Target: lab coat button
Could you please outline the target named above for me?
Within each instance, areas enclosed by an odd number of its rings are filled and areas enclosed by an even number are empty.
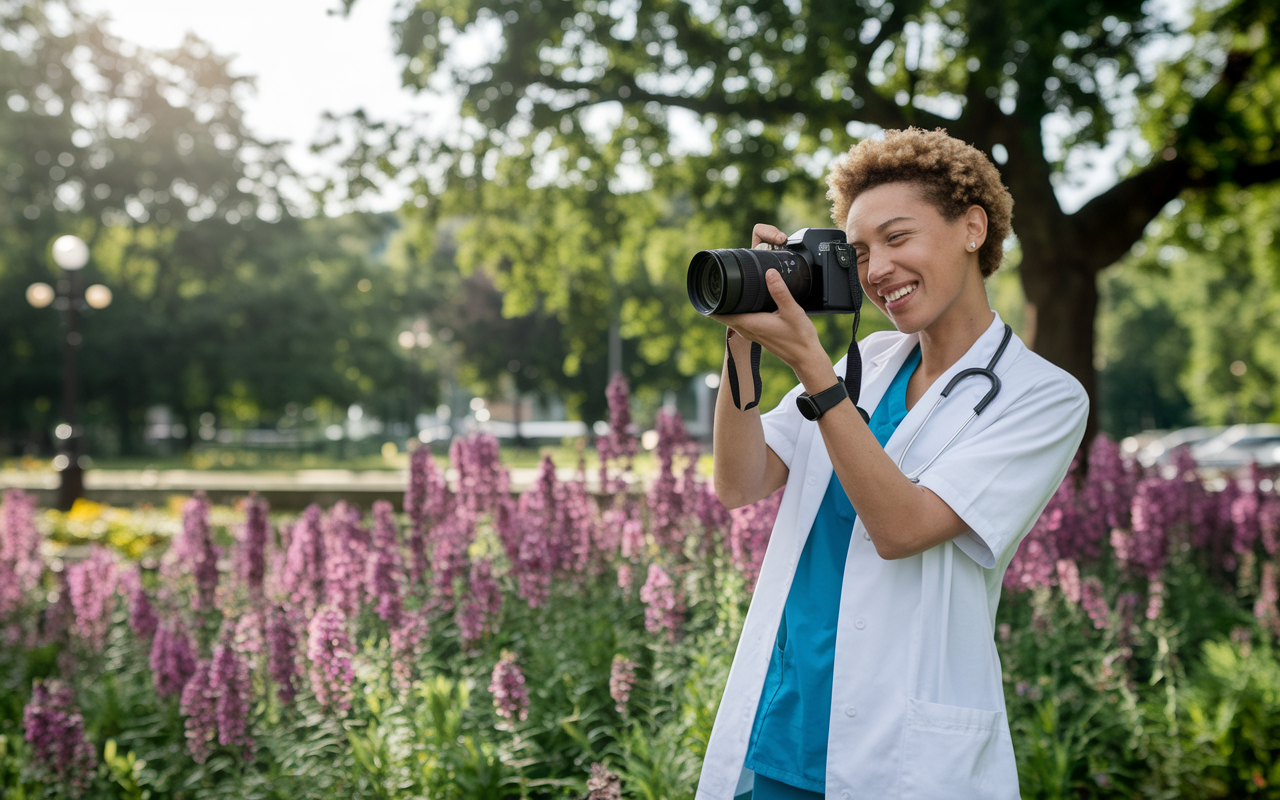
[[[869,532],[864,531],[863,538],[868,541],[872,540],[871,539]]]
[[[851,718],[857,716],[857,711],[856,707],[852,705],[848,705],[845,709],[845,714]]]
[[[841,791],[841,796],[842,800],[849,800],[851,797],[851,793],[847,790]]]
[[[807,484],[811,486],[816,485],[817,481],[816,477],[811,476],[807,478]]]
[[[856,619],[854,624],[856,628],[860,630],[864,629],[866,624],[863,618]]]

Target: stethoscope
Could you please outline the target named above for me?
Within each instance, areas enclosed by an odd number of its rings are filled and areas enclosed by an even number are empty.
[[[906,476],[913,483],[918,483],[920,475],[940,457],[947,449],[996,397],[1001,389],[1001,381],[994,371],[1012,336],[1012,328],[1005,323],[1003,338],[997,350],[985,368],[971,368],[963,370],[954,376],[945,387],[926,417],[897,459],[897,466],[901,470],[907,453],[942,402],[960,382],[970,377],[979,376],[987,378],[991,384],[991,388],[974,408],[972,413],[964,423],[933,457],[921,467]]]

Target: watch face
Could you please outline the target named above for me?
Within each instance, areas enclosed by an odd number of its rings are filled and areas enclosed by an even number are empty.
[[[811,397],[805,394],[801,394],[796,401],[800,412],[807,420],[817,420],[821,415],[821,411]]]

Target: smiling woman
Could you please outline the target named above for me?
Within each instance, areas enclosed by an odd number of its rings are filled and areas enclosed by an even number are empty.
[[[898,329],[869,335],[848,356],[867,365],[861,370],[828,361],[813,324],[773,269],[765,275],[777,312],[712,316],[728,326],[727,344],[736,361],[747,357],[747,342],[757,342],[793,368],[801,383],[767,416],[718,398],[713,439],[716,492],[728,506],[744,505],[786,487],[703,765],[698,800],[842,797],[1017,798],[1019,789],[994,640],[994,620],[1005,568],[1065,474],[1083,434],[1088,405],[1076,380],[1028,350],[990,308],[982,281],[1000,266],[1013,204],[993,165],[979,151],[941,132],[910,129],[857,144],[829,177],[834,216],[855,252],[861,289]],[[786,237],[772,225],[756,225],[752,242],[781,244]],[[836,372],[860,377],[860,386],[845,387]],[[870,414],[844,400],[858,397]]]

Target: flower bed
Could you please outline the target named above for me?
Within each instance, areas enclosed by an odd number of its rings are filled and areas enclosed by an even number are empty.
[[[43,519],[20,491],[6,494],[0,519],[0,784],[10,796],[307,798],[690,797],[779,496],[729,514],[693,468],[697,453],[675,415],[659,421],[658,477],[643,497],[624,489],[635,441],[620,433],[601,439],[603,497],[589,496],[583,479],[560,481],[547,458],[532,489],[512,499],[493,438],[458,439],[449,455],[461,478],[453,492],[424,448],[414,454],[402,513],[379,501],[368,515],[345,503],[274,518],[256,496],[231,509],[213,509],[197,494],[175,515],[144,511],[132,536],[130,512],[84,507],[78,519]],[[998,629],[1024,797],[1264,795],[1280,784],[1280,672],[1270,641],[1280,630],[1276,593],[1280,498],[1255,471],[1209,489],[1185,458],[1160,471],[1142,473],[1103,438],[1093,445],[1086,479],[1065,482],[1009,567]],[[625,385],[610,390],[618,431],[624,431]]]

